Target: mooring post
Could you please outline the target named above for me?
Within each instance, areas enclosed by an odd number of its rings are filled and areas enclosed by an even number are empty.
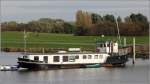
[[[135,64],[135,54],[136,56],[135,51],[135,36],[133,39],[133,64]]]
[[[126,37],[124,37],[124,48],[126,45]]]
[[[43,47],[42,49],[43,55],[45,53],[45,49]]]

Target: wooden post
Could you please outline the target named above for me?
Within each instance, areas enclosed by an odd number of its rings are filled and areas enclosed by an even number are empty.
[[[42,49],[43,55],[45,53],[45,49],[43,47]]]
[[[136,56],[135,51],[135,36],[133,39],[133,64],[135,64],[135,54]]]
[[[126,45],[126,37],[124,37],[124,48]]]

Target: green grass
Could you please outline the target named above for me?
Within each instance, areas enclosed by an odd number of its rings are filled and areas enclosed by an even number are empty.
[[[39,33],[38,37],[35,33],[29,32],[28,31],[27,38],[27,47],[30,48],[34,48],[32,47],[36,48],[40,47],[51,48],[66,48],[73,47],[90,48],[94,48],[95,46],[95,42],[97,38],[99,38],[103,40],[109,40],[118,39],[114,36],[105,36],[103,39],[99,36],[75,36],[71,34],[57,34],[43,33]],[[1,41],[2,43],[2,47],[4,48],[8,47],[7,48],[11,47],[18,48],[23,48],[24,45],[23,32],[2,32],[2,37]],[[136,43],[139,44],[148,44],[149,42],[149,36],[137,36],[135,37],[136,39]],[[131,36],[126,37],[127,39],[127,43],[130,44],[132,43],[132,39],[133,37]],[[121,38],[122,40],[124,36],[122,36]]]

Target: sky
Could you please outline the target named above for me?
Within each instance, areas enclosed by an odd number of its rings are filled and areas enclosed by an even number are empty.
[[[150,1],[148,0],[1,0],[1,11],[0,9],[1,17],[1,21],[11,21],[26,22],[34,20],[38,20],[40,18],[45,18],[62,19],[68,21],[75,21],[75,15],[78,10],[82,10],[90,12],[97,13],[103,16],[103,15],[108,14],[112,14],[116,16],[120,16],[123,18],[130,15],[132,13],[141,13],[150,18],[149,15],[149,7]]]

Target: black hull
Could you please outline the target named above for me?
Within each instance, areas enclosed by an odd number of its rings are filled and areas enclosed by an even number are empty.
[[[18,61],[19,67],[24,68],[26,68],[34,70],[38,70],[45,69],[43,70],[52,69],[60,69],[75,68],[87,68],[87,65],[91,65],[89,64],[46,64],[40,61],[29,60],[29,59],[18,58]],[[102,66],[107,67],[108,65],[111,66],[109,65],[114,66],[125,66],[125,64],[128,60],[128,56],[126,55],[122,56],[112,56],[108,57],[105,63],[99,64]],[[90,64],[93,65],[95,64]]]
[[[64,65],[50,64],[44,64],[32,63],[22,62],[18,62],[19,66],[19,67],[24,68],[26,68],[34,70],[43,70],[56,69],[62,69],[75,68],[85,68],[85,66],[81,64],[72,64]]]
[[[61,69],[76,68],[87,68],[87,65],[91,65],[89,64],[47,64],[37,61],[30,60],[28,59],[18,58],[18,61],[19,67],[24,68],[26,68],[34,70],[38,70],[45,69],[43,70],[52,69]],[[122,66],[123,64],[123,67],[128,60],[128,56],[126,55],[123,56],[112,56],[108,57],[105,63],[99,64],[102,66],[108,65],[117,66],[115,65],[119,66]]]
[[[124,65],[128,60],[128,56],[126,55],[122,55],[124,56],[112,56],[108,57],[105,63],[106,64],[119,65]]]

